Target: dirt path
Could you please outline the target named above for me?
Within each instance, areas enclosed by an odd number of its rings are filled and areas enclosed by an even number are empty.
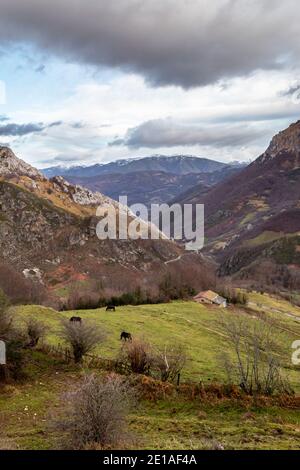
[[[253,302],[248,302],[249,307],[250,306],[254,306],[260,309],[261,309],[279,314],[281,314],[293,319],[298,322],[300,322],[300,317],[290,312],[286,312],[282,310],[271,307],[264,304],[260,304]]]
[[[194,255],[197,253],[194,251],[188,251],[184,253],[183,253],[177,257],[173,259],[164,262],[165,266],[166,265],[176,262],[180,261],[183,257],[193,255]],[[203,259],[203,255],[199,252],[198,251],[197,255],[201,258]]]
[[[212,329],[203,325],[202,323],[198,322],[192,321],[180,315],[167,313],[168,312],[164,312],[164,315],[166,315],[181,319],[191,324],[196,325],[210,332],[225,338],[228,336],[218,331]]]

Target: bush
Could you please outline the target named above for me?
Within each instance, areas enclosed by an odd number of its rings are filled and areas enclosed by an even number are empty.
[[[66,342],[70,344],[75,362],[77,363],[81,362],[84,355],[92,351],[96,347],[98,343],[102,342],[106,336],[104,331],[100,329],[96,322],[91,321],[73,322],[68,320],[64,320],[62,327],[61,336]]]
[[[124,369],[129,372],[140,374],[149,374],[153,361],[153,353],[151,348],[149,344],[140,339],[134,339],[130,342],[127,342],[123,344],[117,363]]]
[[[101,448],[118,446],[128,439],[128,435],[126,427],[128,414],[134,401],[134,397],[132,391],[124,380],[115,375],[111,375],[105,378],[99,378],[95,374],[85,377],[84,381],[77,390],[67,395],[67,402],[66,406],[67,410],[62,427],[68,431],[70,443],[73,448],[82,449],[90,447],[96,444]]]
[[[24,367],[26,360],[24,350],[24,337],[19,334],[15,338],[10,340],[6,342],[6,354],[7,364],[5,368],[4,375],[4,379],[11,379],[16,380],[24,378]]]
[[[44,337],[46,330],[46,328],[44,324],[36,319],[32,317],[30,317],[30,318],[26,320],[26,333],[29,339],[29,343],[26,345],[31,348],[32,348],[36,347],[40,339]]]

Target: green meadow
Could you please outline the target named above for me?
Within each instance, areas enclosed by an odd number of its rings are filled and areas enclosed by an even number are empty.
[[[23,306],[14,308],[14,313],[20,323],[29,316],[33,316],[46,323],[48,332],[44,340],[48,344],[54,345],[63,344],[60,335],[61,324],[64,319],[69,319],[72,315],[80,316],[83,320],[92,320],[101,326],[106,333],[106,340],[94,350],[94,354],[104,358],[116,358],[121,347],[120,334],[123,330],[131,333],[133,337],[141,338],[148,342],[155,348],[162,348],[167,345],[180,344],[186,348],[188,359],[186,367],[182,374],[182,380],[195,382],[224,381],[225,375],[223,368],[222,355],[230,350],[226,336],[220,324],[220,319],[241,316],[251,323],[259,318],[272,318],[276,320],[274,330],[279,347],[277,353],[286,369],[294,388],[300,391],[299,372],[291,363],[292,350],[291,345],[294,340],[300,339],[300,323],[297,319],[298,314],[300,320],[300,309],[292,306],[288,302],[252,292],[249,297],[249,303],[251,307],[246,309],[233,307],[224,308],[201,305],[190,301],[186,302],[180,301],[165,304],[117,307],[115,312],[106,312],[105,308],[90,310],[60,312],[40,306]]]
[[[104,358],[115,358],[121,346],[119,337],[122,330],[131,332],[134,337],[143,338],[157,348],[176,343],[185,344],[189,358],[186,367],[182,374],[182,382],[204,383],[223,382],[225,375],[220,357],[226,352],[231,352],[220,324],[220,317],[242,315],[251,323],[261,319],[275,319],[276,340],[279,346],[277,351],[294,388],[299,395],[299,369],[291,364],[291,343],[296,339],[300,339],[300,309],[282,300],[252,292],[248,308],[232,307],[224,309],[200,305],[193,302],[175,302],[166,304],[118,307],[115,312],[107,312],[103,309],[62,312],[39,306],[19,306],[11,309],[20,326],[28,316],[33,316],[43,321],[48,327],[44,342],[51,345],[63,344],[60,337],[61,321],[75,315],[96,321],[106,332],[106,340],[93,353]],[[141,449],[213,449],[221,446],[225,449],[300,449],[300,407],[255,404],[250,400],[238,400],[233,398],[191,399],[177,394],[156,399],[144,398],[131,413],[128,421],[130,442],[126,443],[126,448]],[[86,371],[84,367],[65,362],[39,351],[28,351],[25,381],[5,386],[0,389],[0,449],[51,449],[62,448],[64,434],[51,426],[54,417],[56,421],[64,410],[64,403],[61,399],[65,392],[78,385]]]

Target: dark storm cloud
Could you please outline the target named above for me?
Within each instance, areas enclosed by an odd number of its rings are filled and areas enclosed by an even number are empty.
[[[19,124],[11,122],[4,124],[0,124],[0,136],[11,136],[15,137],[17,136],[21,137],[32,133],[41,132],[49,128],[61,125],[61,121],[57,121],[49,124],[37,123],[33,123]]]
[[[27,123],[29,124],[23,124],[9,123],[4,125],[0,125],[0,136],[23,136],[32,133],[37,132],[41,132],[45,128],[39,124]]]
[[[300,99],[300,83],[298,83],[294,85],[285,90],[283,90],[280,94],[281,96],[288,97],[297,101],[298,103]],[[299,117],[299,112],[298,115]]]
[[[223,126],[216,126],[205,128],[195,125],[188,125],[176,122],[170,119],[158,119],[145,122],[139,126],[128,131],[125,139],[117,139],[109,145],[126,145],[131,148],[152,148],[186,146],[200,145],[218,147],[229,147],[245,145],[263,137],[265,133],[264,129],[257,130],[246,125],[234,126],[225,125]]]
[[[294,94],[295,93],[300,92],[300,83],[295,85],[294,85],[289,88],[288,89],[281,92],[281,95],[284,96],[289,96]]]
[[[63,121],[59,120],[60,121],[55,121],[45,126],[45,128],[50,128],[59,126],[63,125]]]
[[[298,0],[120,0],[116,1],[98,0],[54,0],[47,2],[36,0],[1,0],[0,31],[0,41],[29,41],[48,51],[85,63],[121,68],[126,71],[133,71],[141,74],[153,85],[175,84],[186,88],[213,83],[220,79],[243,75],[258,69],[278,69],[299,64],[299,30],[300,10]]]

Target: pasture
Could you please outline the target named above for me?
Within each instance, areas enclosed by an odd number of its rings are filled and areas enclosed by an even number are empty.
[[[84,320],[92,320],[98,323],[106,332],[106,340],[96,348],[94,353],[104,358],[116,358],[121,346],[120,335],[122,331],[130,332],[132,336],[142,338],[157,348],[162,348],[166,345],[181,344],[185,346],[189,358],[185,369],[182,374],[182,381],[199,382],[222,382],[225,378],[221,356],[230,349],[220,323],[220,318],[241,315],[245,317],[246,321],[252,322],[259,318],[272,318],[276,320],[276,340],[280,347],[277,352],[296,391],[300,391],[299,372],[291,363],[291,345],[294,340],[300,339],[300,313],[300,309],[292,306],[288,302],[275,299],[268,296],[254,293],[249,298],[251,308],[240,308],[232,307],[225,309],[188,302],[179,301],[165,304],[117,307],[115,312],[107,312],[105,308],[90,310],[60,312],[40,306],[26,306],[14,307],[14,313],[21,323],[27,316],[33,316],[44,322],[47,326],[47,334],[44,341],[51,345],[63,344],[59,334],[62,320],[75,316],[79,316]]]
[[[299,368],[291,365],[291,342],[300,338],[299,309],[284,301],[254,293],[250,295],[251,308],[230,308],[225,310],[196,304],[192,302],[174,302],[168,304],[118,307],[115,312],[106,312],[105,308],[96,310],[61,312],[38,306],[21,306],[11,308],[20,325],[29,315],[38,318],[47,325],[46,343],[56,345],[62,342],[59,335],[62,319],[80,316],[83,320],[94,319],[107,333],[105,342],[96,349],[95,354],[108,358],[115,358],[121,346],[119,337],[122,330],[128,331],[135,337],[142,337],[155,347],[162,347],[167,344],[180,343],[187,347],[189,358],[186,368],[182,374],[182,382],[221,382],[226,377],[219,358],[229,347],[219,322],[220,316],[244,315],[248,322],[257,321],[258,317],[266,319],[276,318],[276,335],[280,346],[278,350],[295,389],[299,395]],[[248,400],[222,399],[188,399],[178,394],[155,400],[144,398],[131,413],[129,419],[129,432],[133,439],[132,444],[126,444],[126,448],[143,449],[213,449],[218,444],[227,449],[300,449],[300,409],[275,405],[256,405]],[[62,447],[63,433],[49,426],[53,419],[59,418],[64,406],[61,398],[65,392],[78,385],[84,374],[83,368],[37,351],[27,352],[26,381],[6,386],[0,390],[0,449],[52,449]]]

